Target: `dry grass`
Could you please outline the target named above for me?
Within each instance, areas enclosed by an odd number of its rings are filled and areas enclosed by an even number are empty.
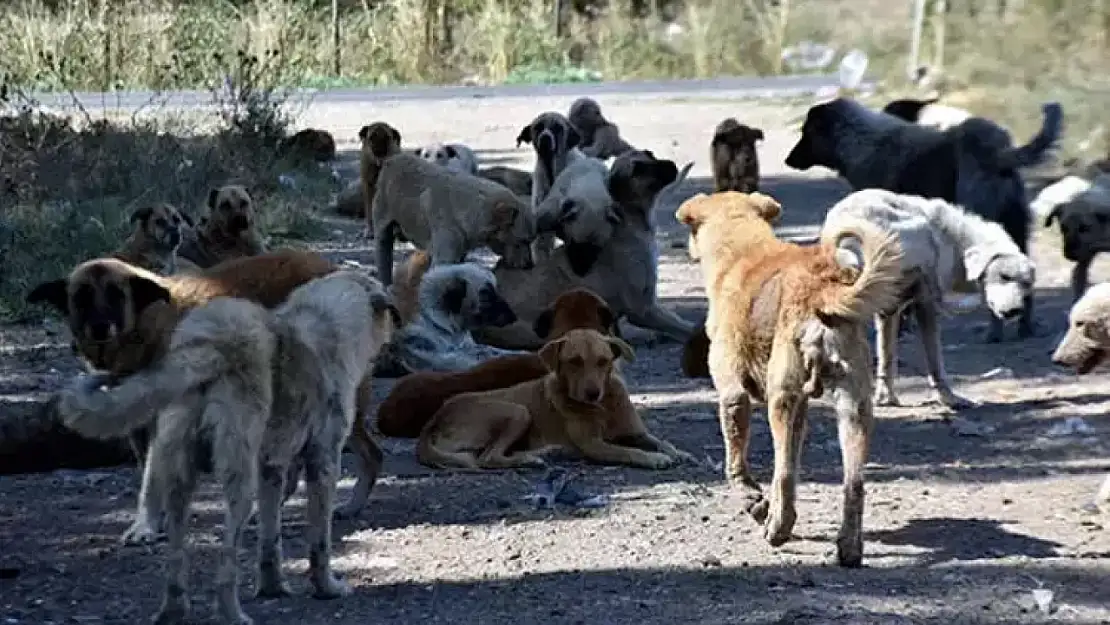
[[[12,88],[6,105],[20,104],[20,90],[213,89],[223,114],[215,130],[161,115],[129,120],[57,119],[26,111],[0,121],[0,318],[24,317],[22,298],[28,286],[116,245],[125,230],[128,213],[142,201],[167,200],[189,209],[198,206],[207,187],[234,178],[256,189],[275,232],[300,232],[313,223],[311,212],[298,207],[320,205],[329,183],[316,175],[296,193],[278,187],[277,178],[289,164],[256,156],[270,153],[290,122],[279,88],[326,84],[443,83],[474,75],[487,82],[567,80],[592,72],[610,80],[778,73],[782,47],[805,39],[869,52],[872,73],[884,79],[883,98],[910,93],[904,80],[912,3],[858,0],[688,0],[677,17],[685,32],[667,37],[660,19],[628,20],[624,1],[598,20],[572,19],[562,40],[554,36],[552,0],[451,0],[449,35],[422,10],[430,0],[344,0],[341,18],[341,78],[335,77],[328,3],[302,0],[202,1],[76,0],[64,3],[20,0],[0,6],[0,78]],[[1065,153],[1091,159],[1106,154],[1106,132],[1100,133],[1110,95],[1110,3],[1028,0],[1001,18],[994,1],[957,2],[948,16],[943,80],[949,100],[1007,124],[1020,142],[1040,125],[1040,103],[1053,98],[1063,103],[1067,121]],[[932,59],[931,36],[926,32],[922,58]]]

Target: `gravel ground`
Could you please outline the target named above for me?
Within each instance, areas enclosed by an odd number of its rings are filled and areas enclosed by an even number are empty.
[[[261,624],[450,623],[745,624],[1110,623],[1110,516],[1089,503],[1109,465],[1106,377],[1078,378],[1053,368],[1047,357],[1066,324],[1068,264],[1061,258],[1055,237],[1039,231],[1034,248],[1038,267],[1040,333],[1030,340],[984,345],[982,312],[956,314],[943,323],[947,362],[956,390],[984,403],[952,419],[923,403],[925,384],[914,334],[903,338],[900,394],[907,407],[879,410],[868,473],[864,569],[842,570],[832,564],[840,498],[839,457],[831,409],[821,401],[813,406],[794,541],[771,549],[720,477],[722,449],[711,384],[678,377],[680,346],[629,331],[639,359],[625,368],[634,399],[651,429],[705,460],[706,466],[655,472],[591,466],[576,466],[578,488],[610,496],[603,509],[537,511],[523,500],[539,476],[537,472],[465,474],[428,470],[413,461],[411,441],[384,440],[387,456],[383,475],[362,518],[336,524],[336,566],[355,587],[352,596],[332,602],[313,601],[303,594],[277,601],[253,601],[253,532],[243,553],[245,609]],[[5,623],[133,623],[145,621],[157,608],[163,547],[119,547],[116,541],[133,514],[138,477],[131,468],[0,477],[0,618]],[[833,177],[789,173],[781,162],[796,137],[789,124],[803,105],[716,99],[613,96],[597,98],[630,141],[680,163],[696,160],[693,176],[707,176],[707,144],[712,127],[726,115],[765,128],[767,139],[760,147],[766,190],[784,203],[783,234],[810,233],[846,188]],[[302,122],[332,130],[350,152],[359,126],[383,118],[400,129],[407,145],[437,139],[467,142],[476,148],[486,164],[531,165],[527,146],[514,150],[515,135],[541,108],[565,109],[571,98],[324,104],[310,108]],[[6,328],[1,335],[0,380],[8,394],[76,369],[64,349],[20,349],[20,345],[61,338],[37,328]],[[218,488],[208,483],[197,498],[192,553],[194,622],[211,622],[211,582],[221,510]],[[660,289],[664,302],[692,320],[704,317],[705,303],[698,268],[668,242],[682,237],[672,221],[663,220]],[[299,495],[286,508],[287,563],[297,574],[306,569],[302,501]],[[333,237],[319,246],[339,257],[371,262],[353,223],[335,219]],[[751,453],[762,480],[769,481],[772,458],[767,423],[757,416]],[[1035,588],[1053,593],[1049,614],[1036,607]],[[1056,430],[1075,417],[1088,426],[1067,435]],[[1106,279],[1110,271],[1099,265],[1094,278]]]

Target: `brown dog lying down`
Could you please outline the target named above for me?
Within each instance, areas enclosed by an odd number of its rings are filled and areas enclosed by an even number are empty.
[[[417,438],[428,421],[446,401],[458,394],[503,388],[544,376],[548,371],[539,356],[530,353],[493,358],[465,371],[445,373],[441,372],[419,372],[405,376],[397,383],[379,407],[377,415],[378,429],[383,435],[402,438]],[[534,332],[546,339],[558,339],[572,329],[591,329],[608,334],[615,334],[616,320],[611,310],[599,296],[586,288],[575,288],[560,295],[549,309],[543,312],[534,324]],[[404,304],[404,298],[400,298],[398,304]]]
[[[632,349],[623,340],[588,329],[575,329],[544,345],[537,354],[549,371],[545,376],[502,389],[458,395],[447,401],[425,426],[416,445],[419,462],[432,467],[499,468],[547,466],[543,455],[549,452],[576,452],[589,461],[651,469],[665,469],[681,461],[693,461],[691,456],[649,433],[641,420],[614,365],[618,358],[634,359]]]
[[[1069,312],[1069,328],[1054,351],[1051,359],[1054,364],[1074,369],[1081,375],[1088,373],[1105,361],[1110,352],[1110,283],[1100,283],[1091,287],[1078,299]],[[1110,474],[1104,481],[1096,496],[1096,502],[1100,503],[1110,501]]]
[[[837,249],[831,245],[804,246],[777,240],[770,224],[781,212],[780,204],[766,194],[726,192],[692,197],[679,208],[675,217],[690,228],[689,254],[701,263],[709,305],[706,326],[709,370],[719,395],[719,415],[725,446],[725,475],[746,490],[749,513],[764,526],[764,537],[775,547],[789,540],[796,519],[795,494],[809,399],[822,396],[825,387],[833,391],[844,465],[843,518],[837,542],[839,564],[859,567],[862,559],[863,473],[873,421],[871,359],[865,327],[873,315],[895,303],[900,294],[901,261],[898,240],[863,221],[846,222],[829,241],[858,240],[860,269],[838,265]],[[747,457],[753,400],[766,403],[774,446],[774,470],[770,498],[765,498],[751,472]]]

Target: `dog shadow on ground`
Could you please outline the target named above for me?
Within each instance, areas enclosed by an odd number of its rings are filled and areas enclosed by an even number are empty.
[[[1010,531],[1005,528],[1007,522],[991,519],[957,518],[914,518],[898,529],[865,532],[865,540],[874,541],[882,545],[899,546],[912,546],[930,550],[919,564],[927,566],[953,561],[987,559],[1008,556],[1019,556],[1032,559],[1056,558],[1061,555],[1058,551],[1064,544]]]

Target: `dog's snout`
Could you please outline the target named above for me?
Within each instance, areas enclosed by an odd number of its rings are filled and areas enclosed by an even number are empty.
[[[232,229],[236,231],[241,231],[249,229],[249,223],[248,219],[244,216],[240,215],[235,215],[230,221],[230,225]]]
[[[596,387],[589,387],[583,390],[584,399],[589,402],[598,402],[601,398],[602,392],[600,388]]]
[[[181,234],[178,228],[172,228],[167,231],[167,237],[168,241],[171,246],[176,246],[180,244],[181,240]]]
[[[91,339],[95,341],[104,341],[109,339],[113,333],[113,324],[106,322],[93,322],[88,325],[88,334]]]
[[[556,140],[553,134],[550,130],[544,130],[536,139],[534,143],[537,150],[544,154],[551,154],[555,152],[556,148]]]
[[[1020,308],[1016,308],[1007,310],[1001,312],[1003,318],[1008,320],[1013,319],[1019,316],[1022,312]]]

